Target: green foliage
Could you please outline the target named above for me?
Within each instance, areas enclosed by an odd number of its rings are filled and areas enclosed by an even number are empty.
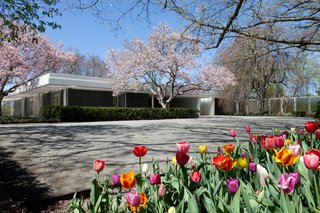
[[[54,29],[62,27],[54,21],[49,21],[55,16],[60,16],[61,14],[56,6],[59,0],[4,0],[0,2],[0,17],[4,22],[5,26],[6,26],[11,30],[10,37],[6,38],[2,38],[0,33],[0,40],[5,39],[9,41],[13,39],[17,39],[17,26],[12,21],[18,21],[29,26],[31,26],[41,32],[45,32],[46,26],[48,26]]]
[[[305,117],[306,116],[306,112],[304,111],[296,111],[292,112],[292,115],[295,117]]]
[[[20,123],[34,123],[49,122],[53,122],[58,120],[52,120],[54,119],[48,120],[44,119],[35,117],[21,117],[5,116],[0,116],[0,123],[3,124]]]
[[[126,120],[157,119],[161,119],[184,118],[194,118],[198,117],[198,110],[194,109],[186,108],[171,108],[167,109],[159,108],[125,108],[103,107],[89,107],[67,106],[50,106],[48,107],[42,107],[40,111],[40,116],[45,119],[58,119],[63,122],[75,122],[98,121]]]

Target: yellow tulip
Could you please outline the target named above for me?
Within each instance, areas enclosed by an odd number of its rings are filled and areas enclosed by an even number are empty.
[[[240,157],[237,161],[237,166],[241,168],[246,168],[248,165],[247,159],[244,157]]]
[[[171,162],[173,165],[176,165],[177,163],[176,157],[174,157],[176,156],[172,157]]]
[[[295,164],[300,157],[300,155],[294,156],[292,151],[291,149],[287,149],[283,147],[282,147],[278,153],[275,149],[275,155],[276,153],[275,159],[277,163],[283,165],[283,166],[287,166]]]
[[[206,154],[207,150],[207,147],[204,145],[200,145],[199,148],[199,152],[202,154]]]
[[[285,141],[285,145],[289,145],[291,142],[291,140],[290,139],[286,139]]]

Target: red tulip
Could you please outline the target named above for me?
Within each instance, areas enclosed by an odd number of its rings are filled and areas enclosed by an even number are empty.
[[[190,177],[191,181],[195,183],[199,183],[201,180],[201,174],[198,170],[194,170],[196,171],[190,173]]]
[[[188,164],[188,162],[190,158],[190,156],[182,152],[178,152],[176,155],[176,160],[180,167],[183,167],[187,162]]]
[[[275,141],[275,136],[268,136],[262,140],[262,147],[265,149],[275,149],[276,147],[276,143],[275,145],[276,139]]]
[[[105,163],[105,161],[103,160],[95,160],[93,164],[94,170],[99,173],[100,172],[104,169]]]
[[[316,138],[316,139],[320,139],[320,130],[319,129],[315,132]]]
[[[284,145],[284,140],[282,136],[274,136],[275,144],[277,148],[282,148]]]
[[[305,128],[308,133],[312,133],[316,132],[316,131],[318,127],[318,122],[314,121],[309,121],[305,123]]]
[[[135,146],[132,152],[133,152],[133,154],[137,157],[141,157],[145,156],[147,152],[147,148],[144,146]]]
[[[181,152],[186,154],[188,151],[190,147],[190,144],[188,142],[182,141],[177,143],[176,144],[178,152]]]
[[[320,150],[315,149],[311,149],[304,154],[303,158],[305,166],[309,169],[320,170],[320,164],[319,166],[320,156]]]

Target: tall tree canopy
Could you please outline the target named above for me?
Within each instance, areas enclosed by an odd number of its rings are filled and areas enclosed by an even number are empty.
[[[57,28],[61,27],[51,18],[61,15],[57,7],[59,0],[0,0],[0,18],[3,22],[0,26],[5,27],[10,30],[10,34],[6,34],[7,37],[5,39],[10,39],[18,37],[18,29],[14,23],[14,22],[18,22],[32,27],[40,32],[44,32],[47,25],[53,28]],[[0,41],[5,38],[0,34]]]
[[[48,38],[40,34],[39,32],[28,26],[22,25],[15,23],[19,39],[8,41],[5,40],[1,42],[0,49],[0,105],[3,98],[11,92],[15,91],[17,87],[21,86],[34,79],[40,75],[46,72],[59,70],[60,69],[68,64],[73,63],[76,58],[75,54],[72,52],[66,52],[62,50],[62,44],[54,44],[50,42]],[[4,23],[0,18],[0,33],[5,36],[11,33],[10,29],[8,29]]]
[[[209,65],[201,67],[197,62],[197,58],[200,54],[201,50],[200,45],[191,40],[186,40],[184,32],[175,32],[166,24],[160,24],[151,34],[146,42],[136,39],[125,43],[125,49],[121,50],[110,49],[106,62],[108,74],[114,81],[114,94],[116,95],[128,89],[145,89],[154,94],[163,108],[166,108],[173,98],[190,91],[208,91],[212,89],[222,89],[231,84],[234,84],[234,76],[226,68]]]

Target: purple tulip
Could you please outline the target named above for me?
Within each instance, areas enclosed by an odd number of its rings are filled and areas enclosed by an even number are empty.
[[[112,176],[112,180],[114,185],[116,186],[120,186],[120,175],[116,173],[115,172]]]
[[[139,206],[141,202],[140,196],[139,193],[138,193],[135,191],[131,191],[127,193],[126,196],[126,200],[128,204],[129,205],[135,207],[139,207]]]
[[[236,193],[239,187],[239,181],[235,178],[230,178],[232,179],[227,179],[226,181],[228,189],[231,193]]]
[[[287,174],[281,174],[279,179],[278,186],[280,188],[286,193],[290,193],[290,194],[294,192],[295,187],[296,183],[298,180],[294,176]]]
[[[255,172],[257,168],[257,164],[254,162],[250,162],[248,167],[251,172]]]

